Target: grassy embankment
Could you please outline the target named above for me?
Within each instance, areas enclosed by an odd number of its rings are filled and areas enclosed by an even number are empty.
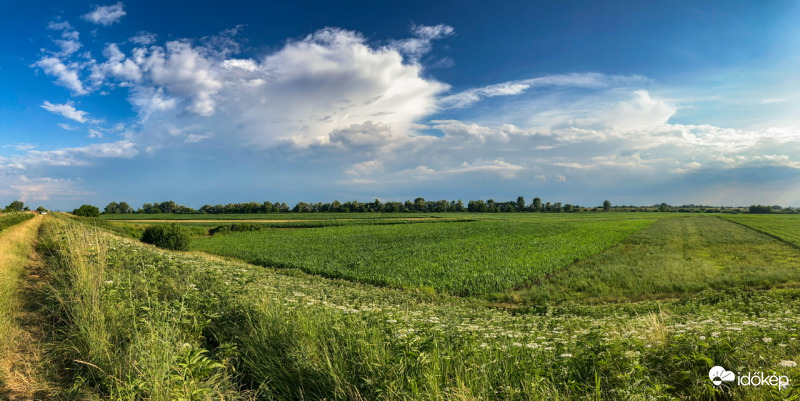
[[[800,308],[800,290],[788,288],[760,292],[739,287],[683,295],[676,300],[598,305],[571,303],[524,311],[492,308],[481,301],[375,287],[304,275],[294,270],[276,270],[199,256],[161,251],[62,221],[48,222],[43,236],[53,288],[50,298],[63,345],[53,356],[68,375],[67,395],[74,398],[155,399],[255,398],[260,399],[476,399],[784,399],[798,396],[797,388],[737,387],[721,390],[710,385],[707,369],[716,364],[742,371],[766,371],[787,374],[795,384],[800,378],[793,364],[800,359],[797,312]],[[699,251],[706,246],[704,242],[686,242],[684,250],[704,261],[712,256]],[[651,224],[652,237],[675,232]],[[642,264],[661,264],[658,253]]]

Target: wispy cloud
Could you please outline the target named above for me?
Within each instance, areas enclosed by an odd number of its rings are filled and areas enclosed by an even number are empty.
[[[2,148],[13,148],[20,151],[24,151],[34,149],[36,148],[36,146],[32,144],[28,143],[18,143],[20,144],[15,144],[3,145]]]
[[[122,2],[115,3],[117,4],[106,6],[96,6],[88,13],[82,16],[84,19],[93,23],[108,26],[119,21],[126,14]]]
[[[411,31],[414,37],[400,40],[394,40],[390,42],[390,47],[409,57],[413,61],[418,61],[420,57],[432,51],[432,41],[445,38],[455,34],[455,30],[451,26],[443,24],[433,25],[434,26],[416,25],[411,26]]]
[[[78,110],[74,107],[74,103],[70,101],[64,104],[53,104],[48,101],[44,101],[40,107],[52,113],[57,114],[69,119],[82,123],[89,121],[87,117],[88,113],[84,111]],[[61,127],[67,129],[67,128]]]
[[[42,68],[47,74],[57,78],[56,83],[71,90],[74,95],[84,95],[90,92],[84,87],[83,83],[80,79],[78,73],[80,66],[76,63],[65,64],[61,59],[51,56],[44,56],[32,66]]]
[[[644,77],[635,75],[631,76],[609,75],[594,73],[574,73],[543,76],[529,79],[510,81],[467,90],[440,98],[438,104],[442,108],[462,108],[470,106],[481,100],[498,96],[508,96],[521,94],[531,88],[544,87],[570,87],[594,89],[636,85],[641,85],[649,80]]]

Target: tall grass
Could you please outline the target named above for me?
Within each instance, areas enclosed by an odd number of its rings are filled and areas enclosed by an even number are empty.
[[[67,379],[74,398],[96,396],[114,399],[195,400],[210,397],[236,398],[227,366],[207,358],[202,332],[206,319],[187,305],[191,289],[181,285],[185,272],[171,271],[169,266],[148,264],[149,261],[116,249],[131,244],[112,240],[109,235],[94,229],[86,229],[70,221],[56,220],[47,222],[42,232],[42,248],[47,257],[47,272],[51,285],[49,295],[53,321],[60,331],[56,337],[60,345],[54,350],[55,360],[62,362],[60,370],[69,373]]]

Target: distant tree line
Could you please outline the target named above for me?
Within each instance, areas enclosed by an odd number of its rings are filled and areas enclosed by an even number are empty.
[[[789,207],[788,208],[784,208],[778,205],[762,205],[751,205],[748,212],[756,214],[775,213],[788,213],[795,214],[800,212],[800,210]]]
[[[164,213],[187,214],[225,214],[286,213],[290,212],[299,213],[359,213],[372,212],[391,213],[478,212],[493,213],[522,212],[565,213],[600,210],[610,211],[612,207],[610,201],[605,201],[602,208],[587,208],[578,205],[544,202],[537,196],[529,205],[523,197],[519,196],[516,201],[499,202],[492,199],[470,201],[465,205],[462,200],[454,201],[443,200],[431,201],[421,197],[403,202],[383,202],[376,198],[373,202],[348,201],[342,202],[337,200],[330,203],[314,203],[300,202],[291,207],[284,202],[263,202],[235,203],[212,205],[204,205],[197,210],[171,201],[144,204],[135,210],[125,202],[111,202],[104,209],[104,214],[123,214],[130,213],[149,214]]]

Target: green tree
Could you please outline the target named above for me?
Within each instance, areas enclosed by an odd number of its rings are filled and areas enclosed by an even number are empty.
[[[128,204],[125,202],[120,202],[118,205],[119,213],[127,214],[133,212],[133,208]]]
[[[104,209],[104,213],[107,214],[116,214],[120,213],[119,206],[120,205],[116,202],[110,202]]]
[[[516,203],[516,210],[519,211],[524,211],[526,206],[525,201],[523,196],[518,196]]]
[[[419,197],[414,200],[414,211],[419,212],[426,212],[426,203],[425,198],[421,197]]]
[[[20,212],[24,210],[24,203],[20,201],[16,200],[10,203],[4,210],[6,212]]]
[[[542,210],[542,201],[539,197],[535,197],[531,206],[532,211],[535,212],[541,212]]]
[[[659,206],[659,211],[662,212],[667,212],[669,209],[669,205],[665,203],[661,203]]]
[[[603,211],[607,212],[611,210],[612,206],[611,202],[609,200],[605,200],[603,203]]]
[[[45,212],[48,210],[43,207],[44,206],[38,206],[36,210],[38,213]]]
[[[99,208],[95,206],[91,205],[83,205],[79,208],[74,210],[73,214],[77,216],[88,217],[98,217],[100,214]]]

